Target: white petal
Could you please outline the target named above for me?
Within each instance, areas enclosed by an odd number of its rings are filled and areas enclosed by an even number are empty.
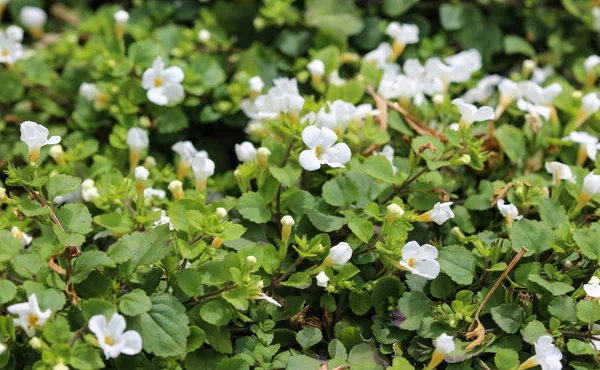
[[[121,347],[121,352],[127,355],[134,355],[141,352],[143,346],[142,339],[139,333],[135,331],[131,330],[126,332],[122,335],[121,339],[124,343],[122,349]]]
[[[421,276],[429,280],[433,280],[439,275],[440,271],[440,266],[438,262],[434,260],[430,260],[426,261],[416,261],[413,266],[413,269],[417,271],[417,275]]]
[[[310,148],[313,149],[321,145],[321,130],[315,126],[308,126],[303,130],[302,135],[303,142]]]
[[[169,102],[167,97],[163,94],[163,88],[153,88],[147,91],[147,98],[153,103],[160,106],[164,106],[165,105]]]
[[[180,67],[174,66],[173,66],[166,68],[162,73],[163,79],[164,77],[164,82],[168,84],[179,84],[183,81],[184,77],[184,73],[183,71]]]
[[[494,109],[488,106],[484,106],[484,107],[479,108],[473,117],[475,121],[479,122],[480,121],[490,120],[494,118]]]
[[[93,333],[98,336],[100,335],[103,336],[105,335],[107,328],[107,323],[106,318],[102,315],[96,315],[91,317],[88,323],[88,327],[92,333]]]
[[[418,251],[418,257],[419,259],[430,260],[436,259],[438,256],[438,249],[435,247],[429,244],[423,244]]]
[[[305,150],[300,153],[299,160],[300,165],[306,170],[310,171],[314,171],[319,169],[321,166],[319,159],[316,156],[314,151],[309,149],[310,150]]]

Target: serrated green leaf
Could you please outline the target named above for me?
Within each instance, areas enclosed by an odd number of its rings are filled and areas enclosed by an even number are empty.
[[[269,210],[266,206],[265,201],[261,195],[253,192],[249,192],[242,195],[239,200],[237,207],[240,214],[245,218],[255,223],[261,224],[266,222],[271,219],[271,214]]]

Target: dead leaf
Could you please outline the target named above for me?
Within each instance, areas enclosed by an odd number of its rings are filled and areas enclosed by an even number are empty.
[[[469,328],[469,332],[465,334],[466,339],[470,339],[475,338],[466,348],[466,350],[469,350],[483,344],[485,335],[485,328],[477,317],[471,324]]]
[[[52,256],[48,262],[48,266],[57,273],[64,276],[66,275],[66,270],[56,263],[55,260],[58,257],[55,255],[53,256]]]

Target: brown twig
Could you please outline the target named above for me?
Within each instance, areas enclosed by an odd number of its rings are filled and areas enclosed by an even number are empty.
[[[303,261],[303,257],[302,256],[298,256],[298,257],[294,263],[277,279],[271,283],[271,287],[272,289],[276,289],[280,287],[282,282],[288,277],[299,264]]]
[[[390,193],[385,199],[378,203],[380,204],[384,204],[388,202],[405,189],[419,177],[428,171],[429,167],[424,167],[424,168],[411,177],[410,177],[405,181],[397,188]]]
[[[204,299],[216,296],[227,291],[233,290],[233,289],[237,287],[233,284],[229,284],[231,285],[226,285],[224,288],[213,291],[197,297],[193,297],[183,303],[185,304],[194,303]]]
[[[68,342],[68,346],[72,346],[81,335],[83,335],[83,334],[87,328],[87,323],[86,323],[78,330],[77,331]]]

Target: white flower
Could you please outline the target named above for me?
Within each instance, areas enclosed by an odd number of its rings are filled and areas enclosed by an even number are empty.
[[[81,189],[77,189],[61,196],[56,196],[53,201],[55,204],[60,205],[67,203],[80,203],[82,200],[82,193]]]
[[[91,179],[87,179],[82,182],[81,187],[81,195],[84,201],[88,202],[92,202],[100,197],[98,190],[95,186],[95,181]]]
[[[546,171],[553,176],[553,185],[557,185],[561,180],[565,180],[575,184],[575,177],[572,172],[569,166],[565,164],[555,161],[551,162],[546,162],[545,167]]]
[[[160,189],[155,189],[151,187],[147,187],[149,188],[144,189],[143,198],[149,200],[153,198],[163,199],[166,197],[166,193],[164,190]]]
[[[438,256],[438,249],[428,243],[421,246],[415,241],[410,241],[402,248],[402,259],[399,263],[400,266],[414,274],[429,280],[435,279],[440,274],[440,265],[436,260]]]
[[[116,12],[115,12],[113,16],[116,23],[124,24],[128,22],[130,16],[128,12],[124,10],[120,10]]]
[[[311,75],[316,76],[320,76],[324,75],[325,71],[325,64],[320,60],[316,59],[307,64],[307,68]]]
[[[582,192],[583,192],[589,196],[592,196],[600,192],[600,175],[597,175],[592,172],[589,173],[589,174],[584,177]]]
[[[381,152],[374,152],[373,155],[380,155],[384,157],[389,161],[392,166],[394,176],[397,173],[398,169],[394,164],[393,162],[394,156],[394,149],[389,145],[385,145],[382,150]]]
[[[315,278],[316,278],[317,286],[321,287],[326,288],[330,279],[329,278],[325,273],[325,272],[321,271]]]
[[[498,84],[498,89],[502,97],[506,97],[506,99],[511,101],[520,98],[522,95],[522,85],[518,84],[507,78],[505,78]]]
[[[328,256],[323,263],[324,266],[342,265],[346,264],[352,257],[353,251],[349,244],[345,242],[341,242],[338,244],[330,248],[330,251]]]
[[[437,202],[434,206],[431,212],[431,220],[437,224],[441,225],[449,219],[455,218],[455,216],[451,209],[452,202],[445,202],[443,203]]]
[[[264,83],[260,76],[253,76],[253,77],[249,79],[250,90],[258,93],[261,93],[263,89],[265,84]]]
[[[597,65],[600,64],[600,56],[596,55],[592,55],[588,57],[587,57],[584,62],[584,68],[585,68],[587,72],[592,72]]]
[[[442,333],[437,339],[433,341],[433,343],[437,351],[439,351],[444,354],[447,355],[454,351],[456,347],[452,336],[447,335],[446,333]]]
[[[248,141],[245,141],[240,144],[235,144],[235,152],[237,157],[240,162],[245,163],[250,162],[256,160],[257,156],[257,150],[252,143]]]
[[[540,337],[534,345],[536,354],[533,358],[532,362],[540,366],[544,370],[558,370],[562,369],[561,361],[563,356],[559,349],[552,343],[553,340],[551,336],[545,335]]]
[[[339,70],[334,70],[329,74],[328,79],[329,83],[334,86],[341,86],[345,84],[346,83],[346,79],[341,78],[339,75]]]
[[[203,43],[210,41],[211,37],[211,32],[205,29],[203,29],[199,31],[198,36],[199,40]]]
[[[29,28],[35,29],[43,27],[46,22],[47,18],[46,12],[42,9],[36,7],[26,6],[21,9],[20,16],[20,20],[22,24]]]
[[[588,283],[589,284],[584,284],[583,288],[587,295],[592,298],[600,298],[600,280],[597,276],[592,276]]]
[[[278,307],[282,307],[282,306],[278,301],[273,298],[268,296],[264,293],[260,292],[258,297],[255,298],[258,299],[264,300]]]
[[[148,135],[145,130],[137,127],[132,127],[128,132],[126,141],[131,150],[138,152],[142,152],[141,151],[149,146],[149,140]]]
[[[453,82],[466,82],[470,77],[473,73],[481,69],[482,65],[482,57],[480,53],[475,49],[469,49],[458,53],[444,59],[444,61],[450,65],[454,71],[455,74],[460,75],[455,77]]]
[[[149,176],[149,172],[146,168],[142,166],[139,166],[135,168],[134,172],[135,180],[138,181],[142,181],[142,182],[147,180]]]
[[[205,152],[204,153],[200,152],[192,161],[192,167],[194,174],[196,182],[196,190],[204,190],[206,186],[206,180],[214,174],[215,166],[214,162],[208,158]]]
[[[533,104],[523,99],[519,99],[517,102],[517,107],[522,111],[530,113],[537,116],[540,116],[547,120],[550,118],[551,110],[550,108],[544,106],[538,105]]]
[[[40,308],[35,294],[31,294],[29,297],[28,302],[11,305],[6,310],[11,314],[19,316],[13,320],[15,326],[22,327],[27,335],[31,337],[35,334],[36,330],[43,326],[52,313],[51,309],[42,312]]]
[[[553,83],[548,86],[544,88],[535,83],[529,83],[525,85],[524,95],[527,99],[536,104],[546,106],[552,105],[553,101],[562,91],[562,86],[557,83]]]
[[[357,106],[356,107],[355,115],[355,119],[362,121],[363,120],[367,117],[372,117],[379,116],[380,113],[379,110],[372,108],[374,107],[370,104],[366,103],[367,104],[361,104]]]
[[[21,231],[18,227],[14,226],[11,230],[11,234],[18,240],[22,248],[24,248],[28,246],[32,242],[33,238],[24,232]]]
[[[198,153],[198,151],[190,141],[179,141],[172,145],[171,149],[175,152],[180,156],[182,161],[191,161]]]
[[[302,167],[309,171],[318,170],[321,166],[326,164],[334,168],[343,168],[345,163],[349,161],[351,157],[351,152],[349,147],[344,143],[334,144],[337,140],[337,136],[334,131],[326,127],[318,128],[314,126],[307,126],[302,133],[303,141],[310,149],[302,151],[299,157],[299,161]]]
[[[23,30],[19,27],[15,26],[10,26],[4,31],[0,30],[0,63],[5,63],[11,65],[15,63],[24,57],[24,52],[23,47],[20,43],[22,39]]]
[[[174,226],[170,221],[170,217],[167,216],[165,211],[163,210],[161,210],[161,212],[160,219],[154,222],[154,227],[157,227],[163,225],[168,224],[170,230],[174,230]]]
[[[587,155],[593,162],[596,157],[599,145],[598,146],[599,141],[598,138],[586,132],[574,131],[567,136],[563,138],[562,141],[569,141],[574,142],[580,144],[584,148]]]
[[[404,45],[417,43],[419,40],[419,29],[416,25],[408,24],[400,24],[397,22],[391,22],[386,29],[386,34],[391,37],[397,42]]]
[[[510,220],[519,220],[523,218],[523,216],[519,214],[517,207],[513,204],[509,204],[505,203],[504,199],[500,199],[497,203],[497,206],[499,210],[503,217],[510,218]]]
[[[588,116],[597,112],[600,108],[600,100],[595,92],[594,92],[586,94],[582,99],[582,102],[581,109],[584,113],[588,115]]]
[[[215,213],[220,220],[223,220],[227,218],[228,214],[227,210],[225,208],[221,207],[217,207]],[[283,218],[282,221],[283,223]]]
[[[474,105],[465,103],[462,98],[452,100],[452,104],[458,107],[461,114],[461,118],[459,123],[470,125],[475,122],[490,120],[494,118],[494,111],[490,106],[485,106],[478,108]]]
[[[449,125],[448,126],[449,129],[454,131],[458,131],[460,126],[457,122],[453,123]]]
[[[326,127],[338,132],[342,132],[347,128],[349,124],[356,116],[356,108],[353,104],[340,100],[336,100],[332,103],[328,103],[329,108],[329,112],[328,114],[323,106],[317,114],[316,122],[317,126]]]
[[[60,361],[55,365],[52,368],[52,370],[69,370],[69,367],[67,365],[66,366],[62,360],[58,360]]]
[[[20,139],[28,146],[29,152],[29,157],[32,162],[35,162],[39,157],[41,148],[46,145],[54,145],[60,143],[62,137],[58,136],[53,136],[48,139],[49,132],[47,128],[41,125],[31,121],[26,121],[20,124],[20,130],[21,134]]]
[[[366,54],[363,58],[365,61],[373,63],[379,68],[382,69],[387,64],[389,59],[391,58],[393,53],[392,51],[392,47],[388,42],[384,42],[379,44],[377,48],[370,52]]]
[[[495,86],[499,84],[502,80],[502,77],[498,75],[490,75],[486,76],[479,81],[476,87],[467,91],[462,97],[465,102],[471,104],[475,102],[480,103],[484,103],[490,98],[494,91]]]
[[[176,103],[182,100],[184,96],[184,90],[181,84],[184,78],[184,72],[180,67],[174,66],[164,68],[165,65],[161,57],[157,57],[153,62],[153,66],[144,72],[142,78],[142,87],[147,90],[147,97],[152,103],[163,106],[169,104]]]
[[[79,90],[79,94],[85,98],[87,100],[91,102],[95,101],[99,94],[99,92],[95,84],[93,83],[87,83],[85,82],[80,85]]]
[[[533,71],[531,79],[534,82],[538,84],[542,84],[549,77],[554,74],[554,69],[550,66],[546,66],[543,68],[535,68]]]
[[[12,26],[8,26],[5,30],[5,34],[7,38],[15,42],[21,42],[23,39],[24,34],[24,30],[20,27],[15,25],[10,25]]]
[[[134,355],[142,352],[142,339],[139,333],[133,330],[125,331],[126,327],[125,317],[115,312],[108,323],[104,315],[96,315],[91,317],[88,323],[89,330],[96,335],[98,344],[103,351],[107,360],[111,358],[116,358],[122,353],[128,355]]]
[[[269,89],[268,94],[259,96],[256,100],[255,103],[259,118],[271,119],[275,118],[281,113],[289,113],[295,115],[299,113],[303,106],[305,100],[299,93],[296,79],[278,78],[273,81],[275,86]]]

